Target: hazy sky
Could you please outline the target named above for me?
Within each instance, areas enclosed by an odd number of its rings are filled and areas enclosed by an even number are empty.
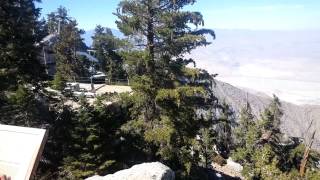
[[[195,59],[198,67],[208,70],[211,73],[219,73],[217,78],[223,81],[239,87],[243,87],[263,92],[269,95],[275,94],[283,100],[297,104],[316,104],[320,105],[320,31],[303,30],[295,31],[274,31],[266,30],[262,31],[248,30],[216,30],[217,38],[212,44],[206,47],[201,47],[195,50],[189,55]]]
[[[320,29],[320,10],[320,0],[199,0],[194,6],[186,8],[191,10],[200,11],[204,15],[206,27],[210,28],[231,29],[267,29],[280,30],[303,29]],[[70,15],[77,19],[80,27],[86,30],[93,29],[98,24],[115,28],[115,18],[112,14],[116,9],[119,0],[41,0],[43,2],[37,5],[42,8],[43,16],[57,9],[61,5],[66,7],[69,11]]]

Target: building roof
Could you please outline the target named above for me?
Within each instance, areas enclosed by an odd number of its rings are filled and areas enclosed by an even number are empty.
[[[54,34],[50,34],[43,38],[41,41],[42,44],[46,44],[50,45],[56,42],[58,35],[57,33],[52,33]]]
[[[77,51],[76,54],[82,56],[86,56],[84,57],[88,58],[89,61],[97,63],[99,62],[99,60],[93,56],[87,53],[88,52]]]

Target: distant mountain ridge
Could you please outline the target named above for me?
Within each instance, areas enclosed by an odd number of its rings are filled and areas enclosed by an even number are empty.
[[[281,103],[284,114],[282,118],[281,124],[281,128],[283,132],[289,136],[297,137],[301,137],[308,140],[310,135],[314,130],[318,130],[315,137],[314,148],[320,150],[320,106],[312,105],[305,105],[301,106],[286,102],[282,101]],[[260,118],[260,113],[272,102],[272,98],[259,92],[244,90],[223,82],[216,80],[216,85],[214,85],[212,89],[215,94],[219,100],[227,102],[232,107],[235,112],[236,116],[238,116],[241,109],[246,103],[248,101],[252,108],[254,114],[256,118]],[[313,120],[311,127],[309,127],[312,120]]]

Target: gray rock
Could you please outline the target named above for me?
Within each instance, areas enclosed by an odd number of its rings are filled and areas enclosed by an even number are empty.
[[[173,180],[175,179],[175,175],[173,171],[170,168],[159,162],[154,162],[150,163],[145,163],[132,166],[131,168],[119,171],[113,174],[110,174],[103,177],[101,176],[95,176],[87,178],[86,180]]]
[[[232,160],[232,158],[228,158],[227,161],[226,167],[227,166],[231,169],[237,172],[237,173],[241,173],[243,169],[243,166],[240,164]]]

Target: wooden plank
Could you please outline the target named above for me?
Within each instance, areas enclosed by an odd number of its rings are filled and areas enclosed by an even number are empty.
[[[28,180],[35,172],[40,158],[44,147],[47,136],[47,131],[44,129],[30,128],[4,125],[0,125],[0,174],[6,174],[4,175],[9,176],[14,180]]]

